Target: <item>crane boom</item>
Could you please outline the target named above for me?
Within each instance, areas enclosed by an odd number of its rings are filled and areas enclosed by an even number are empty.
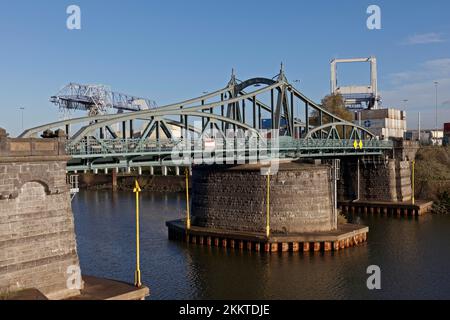
[[[67,110],[87,110],[90,116],[105,113],[110,109],[116,109],[120,112],[127,111],[137,111],[155,108],[157,106],[155,101],[148,99],[115,92],[111,90],[108,86],[102,85],[90,85],[71,83],[61,89],[56,95],[51,97],[50,101],[61,108]]]

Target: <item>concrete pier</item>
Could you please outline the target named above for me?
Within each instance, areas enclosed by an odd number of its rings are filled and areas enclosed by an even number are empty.
[[[79,295],[70,297],[64,300],[122,300],[143,300],[151,293],[147,287],[143,286],[139,288],[123,282],[90,276],[83,275],[84,286]],[[24,300],[28,301],[33,300],[48,300],[50,299],[37,289],[26,289],[21,291],[11,293],[5,296],[4,299],[11,300]]]
[[[205,243],[210,246],[260,252],[325,252],[352,247],[364,243],[367,239],[368,227],[350,224],[338,225],[333,198],[330,166],[283,161],[271,177],[262,173],[263,166],[257,165],[219,166],[199,166],[193,168],[191,226],[189,230],[186,229],[186,220],[168,221],[169,239],[192,243]]]
[[[118,186],[117,182],[117,178],[118,170],[117,168],[112,170],[112,190],[115,191],[117,190],[117,186]]]
[[[338,206],[344,214],[348,213],[353,214],[357,213],[364,214],[380,215],[384,216],[388,215],[392,215],[408,217],[416,217],[431,212],[433,203],[432,201],[417,200],[413,205],[411,201],[403,202],[377,201],[342,201],[338,202]]]
[[[68,300],[144,300],[150,293],[149,287],[144,286],[137,288],[129,284],[124,282],[88,276],[83,275],[84,287],[80,295],[69,298]]]
[[[336,251],[361,245],[367,241],[368,237],[369,228],[362,226],[350,224],[339,225],[337,229],[333,231],[323,232],[295,233],[287,235],[277,234],[272,235],[269,239],[262,233],[223,230],[217,229],[192,226],[188,233],[186,230],[186,220],[177,220],[165,223],[168,228],[169,239],[194,244],[205,244],[210,247],[225,248],[258,252],[269,252],[273,253],[278,252],[327,252]],[[187,233],[190,237],[185,237]]]

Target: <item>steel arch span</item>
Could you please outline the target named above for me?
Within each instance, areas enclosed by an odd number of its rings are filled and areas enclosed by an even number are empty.
[[[76,158],[114,157],[130,159],[152,153],[164,156],[167,149],[189,139],[202,138],[225,138],[231,135],[240,135],[267,138],[283,137],[284,146],[280,146],[280,150],[288,150],[289,157],[296,158],[305,154],[311,156],[340,154],[382,154],[383,150],[392,148],[391,143],[378,140],[372,132],[333,114],[307,97],[290,84],[281,68],[280,73],[272,79],[264,78],[253,78],[240,82],[233,73],[229,82],[224,88],[184,101],[152,109],[117,114],[99,115],[63,120],[28,129],[21,134],[21,138],[34,137],[46,131],[60,129],[64,130],[67,136],[67,151]],[[369,149],[363,150],[352,147],[354,139]],[[269,134],[264,130],[270,130]]]

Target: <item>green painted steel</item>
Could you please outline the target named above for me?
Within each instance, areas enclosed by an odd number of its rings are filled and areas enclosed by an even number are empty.
[[[229,144],[218,141],[213,149],[204,148],[203,141],[195,141],[186,149],[186,141],[181,140],[163,141],[150,141],[146,143],[140,143],[140,139],[93,139],[88,142],[84,140],[74,145],[68,142],[66,148],[67,153],[73,158],[68,164],[68,171],[77,171],[102,169],[144,167],[175,166],[189,166],[195,163],[210,163],[220,161],[228,163],[244,163],[282,159],[319,158],[330,158],[356,156],[382,156],[385,151],[392,150],[393,146],[393,141],[367,140],[362,141],[363,149],[355,149],[354,144],[355,140],[305,139],[293,139],[289,137],[280,137],[279,139],[269,140],[264,140],[255,146],[250,139],[239,141],[233,141]]]

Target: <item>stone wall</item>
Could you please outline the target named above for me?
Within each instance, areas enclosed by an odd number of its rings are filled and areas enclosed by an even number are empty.
[[[266,194],[267,176],[261,175],[261,167],[254,165],[244,165],[236,167],[216,166],[199,166],[193,168],[192,197],[192,208],[193,224],[199,226],[227,230],[265,233],[266,227]],[[272,176],[270,182],[270,227],[273,234],[280,234],[323,231],[333,230],[337,228],[337,221],[333,211],[331,173],[329,166],[291,163],[283,163],[276,174]]]
[[[69,266],[79,267],[74,229],[74,224],[69,189],[66,183],[66,156],[61,155],[61,143],[55,139],[44,140],[40,139],[7,139],[4,134],[0,139],[0,208],[0,294],[17,291],[29,288],[37,288],[48,297],[56,299],[78,294],[80,290],[71,290],[67,289],[68,270]],[[25,149],[30,155],[26,156]],[[40,155],[32,156],[31,153]]]
[[[383,161],[377,162],[366,160],[360,160],[360,181],[359,200],[364,201],[381,201],[398,202],[408,201],[412,198],[411,175],[411,167],[409,161],[401,161],[393,159],[388,160],[387,163]],[[340,201],[351,200],[356,200],[358,197],[357,186],[358,188],[357,177],[358,167],[356,159],[348,159],[341,162],[341,178],[338,184],[338,198]]]
[[[415,160],[417,154],[420,148],[419,142],[415,141],[409,141],[402,139],[394,139],[394,149],[393,153],[392,158],[396,159],[400,161],[411,161]]]

